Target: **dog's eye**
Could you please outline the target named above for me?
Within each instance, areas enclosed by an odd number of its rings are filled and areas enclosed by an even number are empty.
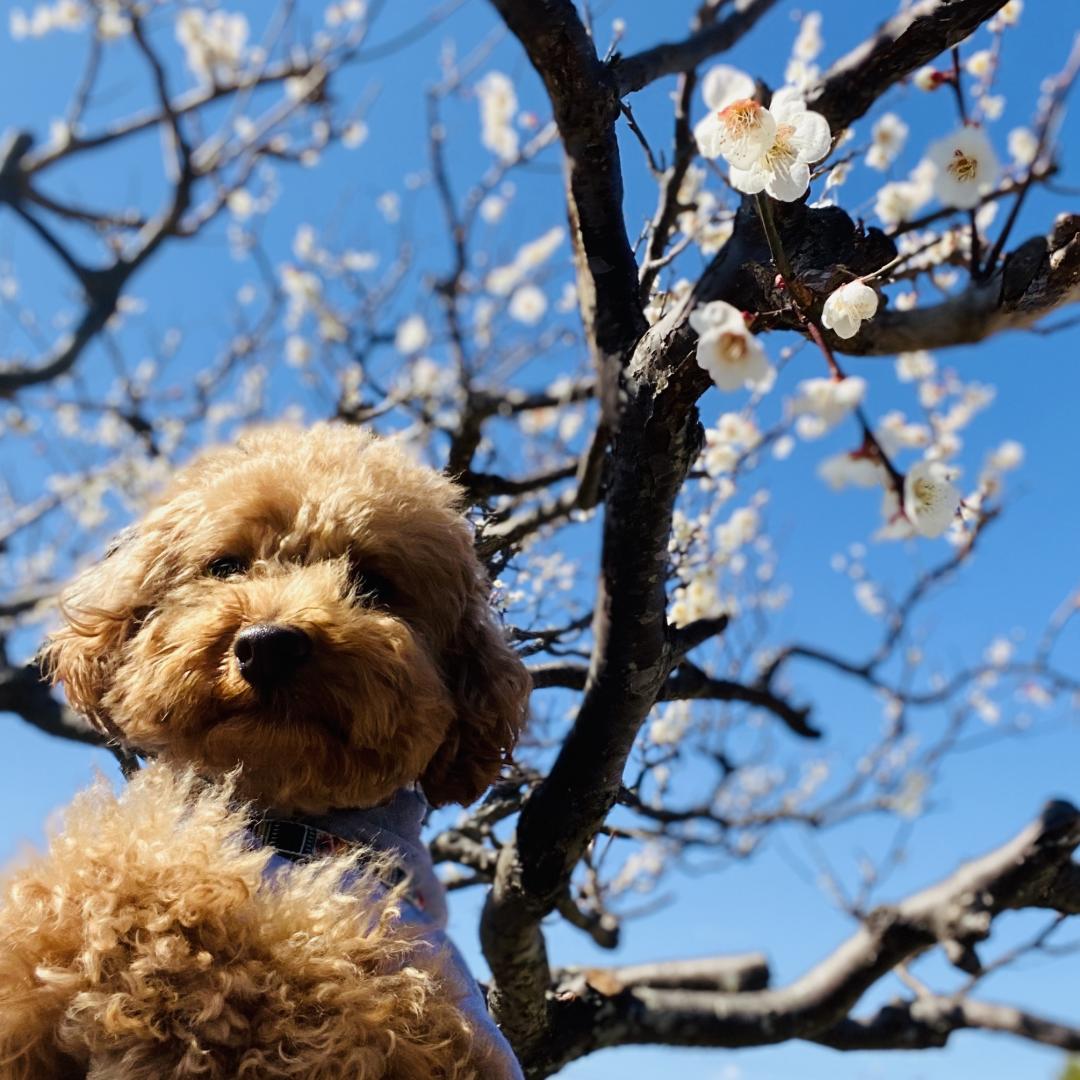
[[[248,560],[238,556],[220,556],[208,563],[205,571],[208,575],[222,579],[244,574],[250,566]]]
[[[351,567],[349,580],[351,595],[358,600],[374,606],[387,607],[393,603],[398,594],[396,588],[388,578],[366,566],[359,565],[354,562]]]

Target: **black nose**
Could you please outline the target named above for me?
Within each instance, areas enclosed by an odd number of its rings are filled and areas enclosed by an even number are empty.
[[[254,687],[264,689],[285,682],[312,653],[311,639],[303,631],[291,626],[276,624],[258,624],[245,629],[236,637],[233,648],[242,677]]]

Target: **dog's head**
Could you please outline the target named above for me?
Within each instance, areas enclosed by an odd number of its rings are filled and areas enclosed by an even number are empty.
[[[528,675],[492,620],[486,578],[474,554],[470,529],[460,512],[460,491],[451,481],[409,459],[397,445],[354,429],[322,425],[309,430],[271,428],[246,436],[238,445],[207,453],[179,475],[164,499],[103,561],[76,579],[63,598],[64,625],[47,642],[43,659],[76,710],[119,731],[138,749],[220,774],[242,763],[241,793],[271,807],[311,812],[378,803],[404,784],[419,779],[432,803],[471,802],[493,781],[522,724],[528,692]]]

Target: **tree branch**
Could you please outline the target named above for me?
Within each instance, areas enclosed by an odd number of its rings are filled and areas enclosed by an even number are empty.
[[[864,1019],[847,1019],[815,1037],[812,1041],[840,1050],[913,1050],[946,1046],[953,1032],[961,1030],[998,1031],[1046,1045],[1073,1051],[1080,1050],[1080,1027],[1064,1025],[1009,1006],[957,998],[928,995],[911,1002],[899,1002],[888,1005],[872,1016]]]
[[[888,355],[915,349],[932,349],[979,342],[1004,331],[1029,328],[1054,311],[1080,300],[1080,214],[1060,214],[1048,235],[1030,239],[1007,255],[1003,267],[985,281],[973,283],[959,293],[938,304],[906,311],[886,310],[862,327],[860,333],[848,341],[832,340],[833,348],[854,355]]]
[[[989,936],[993,917],[1005,910],[1037,906],[1080,842],[1080,811],[1066,802],[1049,803],[1039,819],[1003,846],[959,868],[945,880],[893,906],[884,906],[870,913],[857,933],[804,976],[782,989],[731,993],[705,991],[685,986],[638,986],[618,988],[610,994],[592,985],[583,993],[567,988],[558,995],[560,1017],[543,1059],[530,1061],[530,1077],[547,1076],[572,1060],[601,1047],[647,1043],[692,1046],[753,1046],[805,1038],[844,1048],[867,1047],[898,1029],[895,1015],[868,1021],[848,1021],[846,1015],[867,989],[897,965],[939,944],[954,943],[968,947]],[[969,1025],[1021,1032],[1034,1038],[1019,1012],[967,1001]],[[1037,1022],[1038,1034],[1053,1045],[1068,1045],[1076,1033]]]
[[[752,0],[741,11],[737,11],[718,23],[698,29],[683,41],[675,43],[663,43],[625,58],[617,57],[611,63],[620,97],[640,90],[651,83],[666,76],[692,70],[705,60],[729,49],[740,40],[778,0]]]
[[[807,94],[808,107],[824,115],[835,133],[862,117],[890,87],[952,46],[964,40],[1003,6],[1006,0],[919,0],[883,24],[875,35],[845,55],[826,72],[818,86]]]

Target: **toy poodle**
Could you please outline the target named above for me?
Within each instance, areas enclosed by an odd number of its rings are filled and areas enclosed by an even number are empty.
[[[287,1078],[311,1080],[429,1080],[522,1076],[461,958],[445,935],[446,901],[419,830],[428,805],[473,802],[496,777],[524,721],[530,680],[496,623],[457,485],[415,461],[395,442],[342,426],[266,429],[206,454],[178,475],[160,503],[62,597],[63,626],[45,643],[44,663],[78,712],[146,763],[118,796],[103,780],[76,799],[48,850],[8,876],[0,900],[0,1078],[11,1080],[82,1077],[104,1080]]]

